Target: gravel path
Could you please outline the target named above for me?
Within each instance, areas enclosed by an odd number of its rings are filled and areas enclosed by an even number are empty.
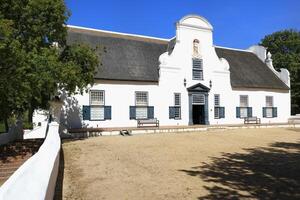
[[[131,199],[135,200],[146,199],[279,199],[295,199],[300,198],[300,129],[238,129],[238,130],[216,131],[202,132],[198,133],[142,135],[128,137],[116,136],[90,138],[85,140],[67,141],[63,142],[64,162],[63,178],[59,177],[62,185],[61,199]]]

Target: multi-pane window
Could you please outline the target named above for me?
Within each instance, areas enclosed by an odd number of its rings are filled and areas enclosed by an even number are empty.
[[[146,92],[136,92],[135,94],[136,102],[136,106],[148,106],[148,93]]]
[[[90,93],[90,104],[93,105],[104,105],[104,91],[96,90],[91,90]]]
[[[136,119],[147,119],[148,117],[147,107],[148,105],[148,92],[136,92],[135,95],[136,111]]]
[[[220,107],[219,109],[220,103],[220,96],[219,94],[215,94],[214,97],[214,117],[215,119],[219,119],[220,117]]]
[[[91,90],[90,93],[90,119],[93,120],[104,120],[104,91],[96,90]]]
[[[104,108],[103,106],[99,107],[101,106],[91,106],[90,115],[91,120],[104,120]]]
[[[175,104],[174,109],[175,109],[174,114],[175,119],[180,119],[181,117],[181,94],[179,93],[175,93],[174,96],[174,106]]]
[[[194,58],[193,59],[193,65],[192,74],[193,80],[203,80],[203,63],[202,59]]]
[[[240,116],[241,118],[248,117],[248,95],[240,95]]]
[[[273,96],[266,96],[266,107],[273,107]]]
[[[265,107],[266,111],[266,117],[269,117],[267,118],[273,117],[273,96],[266,96],[266,109]]]
[[[214,97],[214,118],[216,119],[225,118],[225,107],[221,107],[220,99],[220,95],[219,94],[215,94]]]

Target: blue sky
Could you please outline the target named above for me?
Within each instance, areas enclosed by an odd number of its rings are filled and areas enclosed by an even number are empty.
[[[107,30],[165,38],[172,38],[175,34],[175,22],[187,14],[197,14],[206,18],[214,26],[214,44],[222,46],[237,48],[247,48],[253,44],[257,44],[266,35],[279,30],[291,28],[300,30],[300,0],[201,0],[66,0],[67,5],[72,14],[67,24]]]

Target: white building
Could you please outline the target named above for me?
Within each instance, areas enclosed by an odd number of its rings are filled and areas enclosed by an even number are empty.
[[[104,50],[99,53],[102,65],[98,67],[95,77],[95,83],[86,94],[66,98],[64,108],[64,115],[61,121],[69,128],[92,127],[137,127],[137,118],[157,118],[160,122],[160,126],[188,125],[199,124],[244,124],[244,117],[253,116],[260,118],[262,123],[271,123],[286,122],[290,114],[290,84],[289,73],[285,68],[278,72],[273,68],[271,56],[263,46],[253,46],[246,50],[234,49],[213,45],[213,27],[207,20],[202,17],[194,15],[189,15],[181,19],[176,25],[176,36],[171,39],[164,39],[105,31],[73,26],[68,26],[68,43],[81,42],[88,43],[93,47],[100,46]]]

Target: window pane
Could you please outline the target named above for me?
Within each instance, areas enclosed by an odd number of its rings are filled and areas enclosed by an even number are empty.
[[[266,108],[266,117],[273,117],[273,109],[271,108]]]
[[[203,67],[202,59],[193,59],[193,69],[201,69],[202,71]]]
[[[177,118],[181,118],[181,107],[175,107],[175,112],[174,117]]]
[[[104,105],[104,91],[90,91],[90,104],[93,105]]]
[[[248,117],[248,109],[246,108],[240,108],[240,116],[241,118]]]
[[[192,104],[200,105],[204,105],[205,103],[205,96],[202,94],[193,94],[192,97]]]
[[[147,119],[148,118],[147,115],[147,107],[136,107],[136,119]]]
[[[215,106],[220,106],[220,95],[219,94],[215,94],[214,97],[214,102]]]
[[[181,98],[180,93],[175,93],[174,96],[174,100],[175,104],[174,102],[175,106],[180,106],[181,104]]]
[[[194,69],[193,70],[193,79],[196,80],[203,80],[203,71],[202,70]]]
[[[273,96],[266,96],[266,107],[273,107]]]
[[[148,106],[148,93],[146,92],[136,92],[136,106]]]
[[[241,95],[240,98],[240,107],[248,107],[248,96],[246,95]]]
[[[219,112],[220,114],[219,110],[220,108],[219,107],[215,107],[214,110],[214,117],[215,119],[219,119]]]
[[[90,118],[91,116],[91,120],[103,120],[104,118],[104,107],[91,107],[90,110],[91,114]]]

